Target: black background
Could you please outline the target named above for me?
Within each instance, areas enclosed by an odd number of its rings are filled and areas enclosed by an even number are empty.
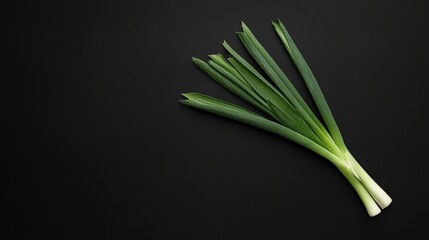
[[[5,26],[3,30],[4,74],[2,92],[4,155],[7,176],[3,196],[10,239],[42,238],[43,239],[295,239],[300,238],[345,239],[413,238],[426,231],[428,214],[427,179],[428,164],[427,149],[429,24],[426,1],[158,1],[107,1],[20,3],[2,7]],[[278,17],[282,19],[319,81],[350,149],[368,172],[393,198],[393,204],[375,218],[369,218],[358,197],[343,176],[323,158],[289,141],[264,131],[186,107],[178,102],[181,92],[197,91],[247,106],[198,70],[190,61],[192,55],[205,59],[207,54],[224,52],[220,44],[224,39],[247,57],[235,35],[243,19],[301,90],[305,89],[269,22]]]

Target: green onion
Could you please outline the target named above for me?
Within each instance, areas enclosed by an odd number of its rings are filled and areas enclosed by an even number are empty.
[[[324,123],[320,121],[309,107],[286,75],[264,48],[246,25],[242,23],[242,32],[236,33],[247,50],[265,73],[260,73],[248,62],[235,51],[231,46],[224,41],[223,45],[231,56],[225,59],[221,54],[209,55],[211,60],[207,62],[196,58],[192,59],[193,63],[227,89],[261,111],[266,117],[230,103],[198,93],[190,93],[182,94],[186,99],[180,101],[186,105],[245,123],[282,136],[307,148],[325,158],[335,165],[351,184],[362,201],[370,217],[378,214],[393,201],[385,192],[365,171],[354,158],[347,148],[327,102],[312,72],[281,21],[277,20],[273,24],[274,28],[305,83],[315,103]]]

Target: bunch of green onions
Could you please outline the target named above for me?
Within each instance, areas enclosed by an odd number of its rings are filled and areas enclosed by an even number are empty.
[[[197,66],[224,87],[263,112],[266,117],[230,103],[212,97],[197,93],[187,93],[182,95],[187,99],[180,101],[184,104],[219,115],[249,124],[277,134],[293,141],[315,152],[333,163],[346,178],[356,191],[363,203],[370,217],[378,214],[393,201],[380,186],[365,172],[346,147],[339,129],[322,92],[312,72],[282,23],[279,19],[278,21],[273,23],[274,28],[302,77],[326,125],[322,124],[303,99],[289,79],[259,42],[246,25],[242,23],[243,31],[236,33],[249,53],[266,74],[261,74],[224,41],[223,45],[230,55],[227,59],[220,54],[208,56],[212,59],[206,62],[196,58],[191,59]]]

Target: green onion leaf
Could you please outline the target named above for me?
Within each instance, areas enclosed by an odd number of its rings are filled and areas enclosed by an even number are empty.
[[[316,80],[314,75],[303,57],[298,49],[284,26],[280,20],[278,20],[278,23],[272,22],[275,29],[283,43],[286,49],[305,82],[314,101],[325,123],[337,145],[345,152],[346,148],[342,136],[334,118],[319,85]]]

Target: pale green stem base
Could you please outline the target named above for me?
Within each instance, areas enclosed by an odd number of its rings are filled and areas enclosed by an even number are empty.
[[[367,190],[363,184],[361,182],[354,174],[349,167],[345,167],[345,166],[341,164],[340,165],[338,160],[334,161],[331,161],[340,171],[346,178],[355,190],[358,195],[363,203],[366,209],[369,216],[372,217],[378,215],[381,211],[381,210],[371,195]]]
[[[347,151],[343,161],[347,162],[348,168],[343,165],[335,164],[338,161],[332,161],[347,179],[355,190],[362,201],[368,213],[368,215],[372,217],[377,215],[393,201],[387,194],[366,172],[358,163],[352,155]]]
[[[365,187],[380,207],[383,209],[390,205],[392,201],[392,200],[388,194],[373,180],[359,164],[352,155],[348,152],[347,153],[347,158],[355,170],[358,176],[357,177]]]

